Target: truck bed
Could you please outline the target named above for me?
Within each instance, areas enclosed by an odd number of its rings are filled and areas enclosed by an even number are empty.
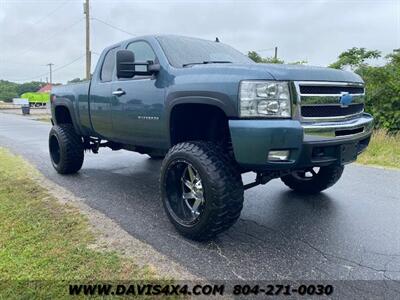
[[[51,93],[51,99],[56,96],[57,100],[57,103],[61,103],[68,108],[71,113],[71,117],[78,121],[73,123],[79,128],[75,128],[83,135],[89,135],[92,130],[89,113],[89,96],[90,80],[82,82],[56,86],[53,87]],[[54,112],[52,106],[52,114],[54,118]]]

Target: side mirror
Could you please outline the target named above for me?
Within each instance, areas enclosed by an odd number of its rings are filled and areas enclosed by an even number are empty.
[[[158,73],[160,70],[161,69],[160,64],[156,63],[152,63],[148,65],[148,69],[147,67],[149,73],[151,74]]]
[[[160,64],[156,63],[153,63],[153,61],[141,62],[135,62],[135,56],[133,52],[129,50],[119,50],[116,54],[116,58],[117,78],[131,78],[136,75],[142,76],[146,76],[154,74],[160,71]]]
[[[135,74],[135,65],[134,60],[135,62],[134,54],[132,51],[126,50],[118,50],[116,54],[116,61],[117,77],[120,78],[132,78]]]

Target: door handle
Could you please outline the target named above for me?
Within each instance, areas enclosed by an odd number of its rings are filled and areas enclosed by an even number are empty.
[[[125,94],[126,93],[125,91],[121,89],[117,89],[117,90],[112,92],[112,94],[118,97],[119,97]]]

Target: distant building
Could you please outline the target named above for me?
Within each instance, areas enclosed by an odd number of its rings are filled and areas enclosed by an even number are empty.
[[[51,84],[47,84],[45,85],[38,90],[37,92],[42,93],[50,93],[52,88],[52,85]]]

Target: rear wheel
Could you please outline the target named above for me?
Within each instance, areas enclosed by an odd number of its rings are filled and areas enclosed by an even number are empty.
[[[195,240],[207,240],[227,229],[234,224],[239,217],[243,204],[243,186],[240,173],[236,167],[236,163],[215,144],[208,142],[186,142],[177,145],[170,149],[162,164],[160,185],[163,204],[169,218],[173,224],[182,235]]]
[[[294,190],[302,193],[313,194],[318,193],[334,185],[340,178],[343,172],[344,168],[343,166],[327,166],[325,167],[314,167],[299,171],[295,171],[288,175],[281,177],[281,180],[289,187]]]
[[[62,124],[53,126],[50,132],[49,137],[49,150],[52,164],[59,174],[70,174],[78,172],[81,168],[84,160],[84,151],[82,139],[76,132],[72,124]]]

